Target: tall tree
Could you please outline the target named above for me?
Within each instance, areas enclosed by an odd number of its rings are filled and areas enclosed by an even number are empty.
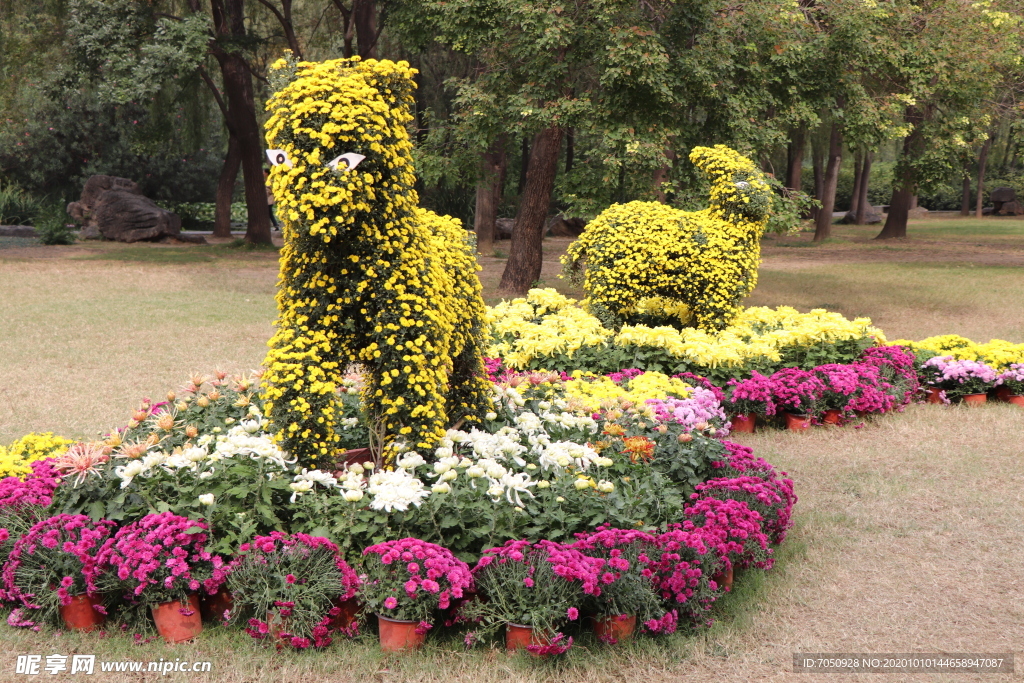
[[[913,200],[921,190],[926,190],[962,168],[963,151],[983,142],[988,136],[995,90],[1008,72],[1016,69],[1020,51],[1019,16],[993,8],[993,3],[964,3],[957,0],[931,0],[916,4],[896,2],[878,22],[880,76],[907,101],[903,119],[905,135],[894,175],[892,200],[885,224],[876,239],[905,238],[907,233],[907,221]]]

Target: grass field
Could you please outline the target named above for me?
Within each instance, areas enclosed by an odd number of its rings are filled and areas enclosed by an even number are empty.
[[[327,681],[750,681],[754,680],[845,681],[855,676],[792,674],[792,652],[1017,652],[1017,673],[998,680],[1024,679],[1024,568],[1019,558],[1024,539],[1024,411],[1003,403],[972,408],[917,405],[867,424],[800,434],[772,432],[736,437],[793,477],[799,498],[793,532],[780,549],[776,569],[740,575],[736,592],[719,603],[716,624],[705,632],[607,649],[585,641],[560,662],[535,662],[524,656],[432,646],[414,657],[384,657],[372,642],[337,643],[322,653],[280,654],[258,647],[244,635],[211,628],[194,644],[171,647],[155,642],[136,647],[129,637],[34,633],[1,628],[0,681],[27,679],[13,674],[16,653],[96,654],[100,660],[211,660],[212,674],[96,674],[97,681],[169,680],[246,682]],[[44,248],[7,239],[0,250],[0,444],[39,429],[85,438],[125,422],[129,411],[142,396],[158,397],[183,383],[192,370],[247,370],[261,363],[275,310],[276,254],[227,248],[101,245]],[[892,339],[954,332],[980,340],[995,337],[1024,342],[1024,220],[925,220],[913,223],[906,243],[870,243],[878,228],[838,227],[834,240],[811,246],[807,234],[766,241],[760,283],[751,304],[823,307],[872,318]],[[543,281],[559,288],[557,255],[568,242],[549,239]],[[492,292],[504,260],[482,258],[484,286]],[[927,681],[993,680],[992,675],[930,674]],[[871,681],[913,681],[923,676],[875,674]]]

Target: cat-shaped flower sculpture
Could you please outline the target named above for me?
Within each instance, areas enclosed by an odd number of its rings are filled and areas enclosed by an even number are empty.
[[[283,163],[276,163],[269,179],[285,229],[277,300],[279,315],[263,375],[264,407],[285,448],[304,465],[329,467],[337,451],[338,381],[351,363],[360,363],[366,371],[362,402],[385,444],[428,449],[444,436],[446,428],[459,419],[476,420],[490,410],[490,389],[481,358],[485,311],[474,252],[459,221],[418,207],[409,135],[414,71],[404,62],[349,59],[297,64],[281,59],[272,66],[281,89],[268,101],[267,142]]]

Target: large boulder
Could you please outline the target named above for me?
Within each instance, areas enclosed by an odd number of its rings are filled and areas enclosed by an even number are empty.
[[[991,191],[990,196],[990,200],[994,204],[1015,201],[1015,190],[1010,187],[998,187]]]
[[[865,210],[864,216],[865,224],[874,224],[882,222],[883,216],[881,208],[869,205]],[[840,223],[847,224],[856,224],[856,216],[854,212],[848,211],[840,221]]]
[[[94,175],[86,182],[79,201],[69,203],[67,213],[82,224],[82,238],[105,239],[125,242],[152,241],[173,239],[180,240],[181,220],[177,214],[158,207],[154,202],[141,194],[136,183],[128,179],[112,176]]]

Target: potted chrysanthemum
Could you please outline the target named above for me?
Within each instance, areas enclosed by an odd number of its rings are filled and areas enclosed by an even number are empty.
[[[662,619],[666,611],[660,608],[660,600],[647,565],[657,549],[656,538],[642,531],[607,528],[600,528],[591,534],[578,534],[578,540],[571,546],[585,555],[605,561],[600,574],[601,592],[589,597],[588,606],[593,617],[595,634],[601,642],[614,643],[632,637],[638,620],[642,623]]]
[[[1010,365],[1008,369],[1000,374],[997,379],[997,388],[1002,389],[1001,393],[1003,400],[1024,407],[1024,363],[1016,363]]]
[[[96,581],[102,570],[97,563],[97,554],[116,527],[115,523],[107,520],[93,521],[89,516],[60,514],[37,522],[15,542],[3,570],[4,589],[9,597],[20,602],[24,614],[33,617],[20,619],[23,623],[28,622],[57,624],[58,616],[73,630],[92,630],[102,624],[106,613]]]
[[[948,399],[960,399],[969,404],[985,403],[988,390],[996,386],[998,376],[995,370],[983,362],[971,360],[958,360],[949,355],[930,358],[923,364],[922,371],[929,386],[941,390]]]
[[[407,538],[373,545],[363,551],[365,577],[359,589],[359,597],[368,611],[377,614],[382,650],[398,651],[418,648],[424,641],[427,631],[432,628],[437,611],[448,609],[454,600],[462,598],[473,589],[474,581],[468,565],[457,558],[447,548],[413,538]]]
[[[341,631],[353,634],[352,614],[346,621],[341,618],[347,602],[354,597],[359,581],[355,571],[343,560],[337,546],[327,538],[299,533],[289,534],[273,532],[267,536],[257,536],[252,542],[241,545],[239,554],[231,564],[228,583],[234,602],[234,619],[246,619],[248,634],[257,640],[270,639],[299,649],[328,646],[332,641],[332,634]]]
[[[503,625],[506,630],[506,647],[510,650],[523,648],[535,655],[559,654],[571,648],[572,640],[558,631],[564,624],[578,619],[589,598],[600,596],[602,589],[601,576],[605,561],[597,557],[588,557],[575,548],[545,540],[534,543],[523,540],[507,542],[504,546],[488,549],[473,570],[478,590],[486,599],[469,602],[461,608],[463,616],[479,622],[480,629],[466,637],[468,642],[490,635]]]
[[[203,630],[199,609],[198,591],[202,588],[213,594],[225,580],[227,567],[221,558],[206,551],[207,527],[205,523],[165,512],[149,515],[120,529],[115,536],[107,540],[96,558],[105,571],[101,580],[101,587],[108,591],[121,593],[129,603],[150,609],[158,631],[168,642],[180,642],[194,638]]]

